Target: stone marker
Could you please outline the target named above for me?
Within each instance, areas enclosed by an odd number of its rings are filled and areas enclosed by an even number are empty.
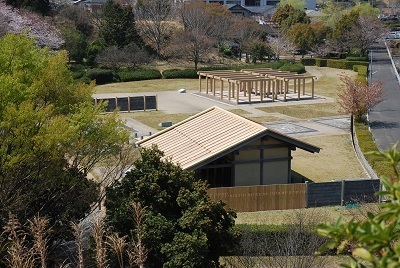
[[[176,92],[181,93],[186,93],[186,89],[180,89]]]

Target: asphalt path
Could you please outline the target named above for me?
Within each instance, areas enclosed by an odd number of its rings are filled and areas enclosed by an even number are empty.
[[[385,46],[378,46],[372,49],[372,66],[371,70],[372,78],[372,82],[383,81],[383,87],[385,100],[372,109],[369,114],[369,122],[371,131],[378,148],[382,151],[388,150],[398,141],[400,141],[400,91],[399,82],[398,82]],[[371,75],[368,79],[371,80]]]

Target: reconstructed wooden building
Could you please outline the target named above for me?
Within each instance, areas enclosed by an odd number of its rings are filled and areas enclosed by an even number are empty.
[[[211,187],[222,187],[279,184],[291,183],[291,163],[292,159],[291,152],[297,148],[313,153],[319,152],[320,148],[272,130],[255,122],[217,107],[212,107],[145,139],[138,142],[138,146],[147,147],[157,145],[160,150],[175,163],[180,165],[184,169],[195,171],[197,177],[208,181]]]

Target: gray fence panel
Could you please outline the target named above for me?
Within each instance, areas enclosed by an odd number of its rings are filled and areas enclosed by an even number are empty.
[[[322,206],[341,205],[341,197],[342,181],[334,181],[336,182],[316,183],[307,183],[307,207],[318,207]]]
[[[380,180],[374,180],[368,179],[370,180],[363,180],[345,181],[344,195],[343,198],[344,204],[356,203],[369,202],[374,202],[378,201],[378,197],[374,194],[379,191],[380,185]]]
[[[120,111],[127,111],[129,110],[128,103],[128,97],[120,97],[122,98],[117,98],[117,105],[120,109]]]
[[[156,96],[145,96],[146,110],[156,110],[157,108],[157,103]]]
[[[111,112],[115,110],[117,106],[116,105],[116,99],[114,98],[106,98],[108,99],[104,99],[101,101],[106,101],[108,102],[106,107],[105,110],[107,112]]]
[[[144,103],[144,98],[143,96],[139,96],[137,97],[130,97],[130,109],[131,111],[138,110],[145,110]]]

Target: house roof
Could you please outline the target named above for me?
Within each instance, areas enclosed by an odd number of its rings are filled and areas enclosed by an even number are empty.
[[[212,107],[166,129],[138,142],[137,145],[144,147],[149,147],[155,144],[160,150],[164,152],[166,157],[170,157],[173,162],[180,164],[183,169],[193,170],[202,166],[240,148],[248,143],[266,136],[270,136],[278,139],[310,152],[319,152],[320,148],[269,129],[264,126],[250,120],[217,107]]]

